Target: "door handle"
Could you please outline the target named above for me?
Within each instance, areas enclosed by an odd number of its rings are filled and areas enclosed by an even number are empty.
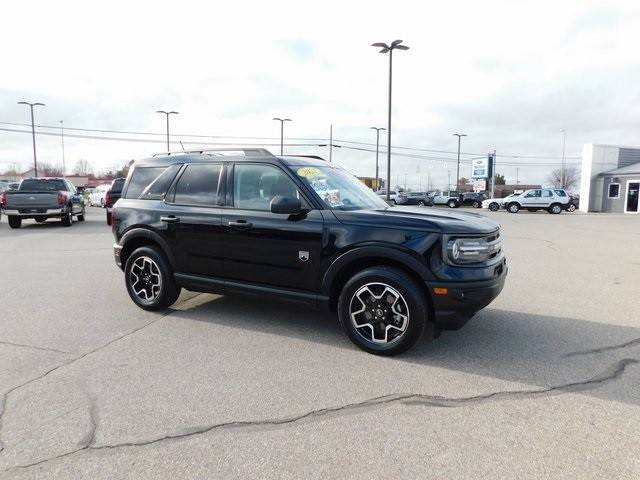
[[[253,227],[252,223],[245,220],[239,220],[237,221],[229,221],[228,224],[230,227],[240,229],[248,229]]]
[[[163,216],[159,219],[163,222],[168,223],[179,223],[181,218],[171,215],[168,216]]]

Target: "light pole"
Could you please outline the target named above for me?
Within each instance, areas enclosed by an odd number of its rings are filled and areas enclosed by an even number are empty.
[[[460,153],[461,141],[461,137],[468,136],[465,134],[454,133],[453,135],[458,137],[458,141],[457,160],[456,185],[455,190],[457,191],[459,188],[459,182],[460,160]]]
[[[291,122],[292,120],[288,118],[280,118],[276,117],[272,119],[275,121],[279,121],[281,123],[280,134],[280,144],[281,148],[280,155],[283,155],[283,128],[284,122]]]
[[[561,175],[561,188],[565,189],[565,149],[566,137],[566,133],[565,129],[561,129],[562,137],[562,154]]]
[[[179,114],[179,112],[175,111],[169,111],[159,110],[155,113],[160,113],[165,115],[166,117],[166,130],[167,148],[167,152],[171,151],[170,150],[170,144],[169,123],[169,116],[172,114]]]
[[[379,178],[379,139],[381,129],[382,131],[386,130],[385,128],[381,127],[369,127],[372,129],[376,130],[376,155],[375,172],[375,176],[376,186],[379,191],[380,187],[378,180]]]
[[[64,131],[63,120],[60,120],[61,136],[62,156],[62,166],[63,178],[66,174],[65,156],[64,139]]]
[[[372,46],[381,48],[380,53],[389,53],[389,74],[388,97],[388,115],[387,138],[387,179],[388,181],[386,197],[387,202],[390,202],[391,166],[391,123],[392,101],[392,66],[393,50],[397,49],[402,50],[407,50],[410,48],[405,45],[401,45],[402,40],[395,40],[389,45],[382,43],[374,43]]]
[[[22,101],[18,102],[18,104],[27,105],[30,107],[31,118],[32,136],[33,149],[34,167],[35,177],[38,177],[37,162],[36,152],[35,133],[34,118],[34,114],[33,110],[34,106],[45,106],[44,103],[37,102],[33,103]]]

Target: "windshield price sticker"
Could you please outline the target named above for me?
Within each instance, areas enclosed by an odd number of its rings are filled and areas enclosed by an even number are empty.
[[[297,174],[301,177],[306,178],[310,178],[317,177],[321,175],[321,171],[317,168],[313,167],[304,167],[297,170]]]

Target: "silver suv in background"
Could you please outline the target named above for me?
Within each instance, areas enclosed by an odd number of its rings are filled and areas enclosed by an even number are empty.
[[[436,194],[433,198],[433,205],[446,205],[451,208],[456,208],[460,206],[460,192],[456,191],[447,191]]]
[[[552,214],[559,214],[566,209],[571,200],[569,194],[563,189],[549,188],[543,189],[532,189],[524,191],[522,194],[504,203],[506,210],[511,213],[517,213],[521,208],[529,211],[546,210]]]

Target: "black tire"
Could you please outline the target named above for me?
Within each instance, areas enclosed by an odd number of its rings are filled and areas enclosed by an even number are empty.
[[[425,206],[425,202],[423,200],[419,200],[421,201],[418,201],[417,205],[420,206]]]
[[[103,208],[105,207],[104,203],[104,199],[102,198],[101,197],[100,203],[100,207]]]
[[[566,209],[569,212],[574,212],[576,209],[576,205],[572,203],[568,205]]]
[[[476,208],[481,208],[481,203],[477,201],[474,201],[472,204],[473,207]]]
[[[180,294],[180,287],[176,285],[171,268],[163,253],[157,247],[145,246],[137,249],[127,258],[124,271],[126,288],[129,295],[136,305],[143,309],[153,311],[166,309],[176,301]],[[160,278],[158,289],[157,291],[153,290],[154,286],[146,286],[142,283],[138,292],[145,291],[144,297],[148,297],[150,291],[154,298],[148,299],[144,299],[136,290],[137,285],[135,281],[136,275],[136,271],[140,272],[140,265],[146,263],[146,259],[150,260],[155,267],[151,266],[150,270],[151,276]]]
[[[511,203],[507,206],[507,210],[511,213],[518,213],[519,209],[520,211],[520,206],[518,203],[514,202],[512,203]]]
[[[48,219],[45,217],[36,217],[35,220],[37,223],[42,223],[46,221]]]
[[[489,204],[489,210],[494,212],[499,210],[500,206],[498,203],[494,202],[493,202]]]
[[[73,222],[73,217],[71,209],[71,207],[69,207],[68,211],[62,217],[62,225],[68,227],[72,226]]]
[[[548,208],[548,212],[551,214],[560,214],[563,210],[562,205],[558,204],[559,203],[554,203]]]
[[[423,289],[408,275],[399,269],[383,266],[368,268],[354,275],[343,288],[338,301],[338,313],[340,324],[354,344],[367,352],[379,355],[391,356],[404,352],[414,345],[422,336],[425,330],[428,331],[430,339],[434,338],[435,327],[429,318],[429,309],[427,296]],[[376,338],[381,342],[372,341],[377,337],[373,326],[368,326],[357,328],[350,314],[358,315],[352,309],[365,305],[360,298],[364,298],[369,285],[378,294],[385,297],[379,290],[390,286],[399,296],[392,305],[382,297],[380,305],[368,304],[370,309],[363,311],[361,315],[369,315],[373,321],[377,312],[383,316],[378,324],[380,329],[385,328],[384,338]],[[383,326],[385,311],[384,306],[390,306],[394,309],[407,310],[405,330],[388,339],[390,334],[396,333],[398,329],[391,329]],[[362,289],[366,289],[357,298],[356,293]],[[369,295],[370,301],[375,302],[374,297]],[[393,313],[401,313],[397,310]],[[380,334],[381,330],[376,331]]]
[[[81,213],[77,215],[77,220],[81,222],[85,221],[85,207],[83,206]]]
[[[447,202],[447,206],[450,208],[457,208],[459,203],[454,200],[450,200]]]
[[[112,224],[112,213],[108,211],[107,210],[106,217],[106,222],[108,226],[111,226]]]
[[[22,220],[20,217],[16,216],[9,215],[8,217],[8,221],[10,228],[15,229],[19,229],[21,226]]]

